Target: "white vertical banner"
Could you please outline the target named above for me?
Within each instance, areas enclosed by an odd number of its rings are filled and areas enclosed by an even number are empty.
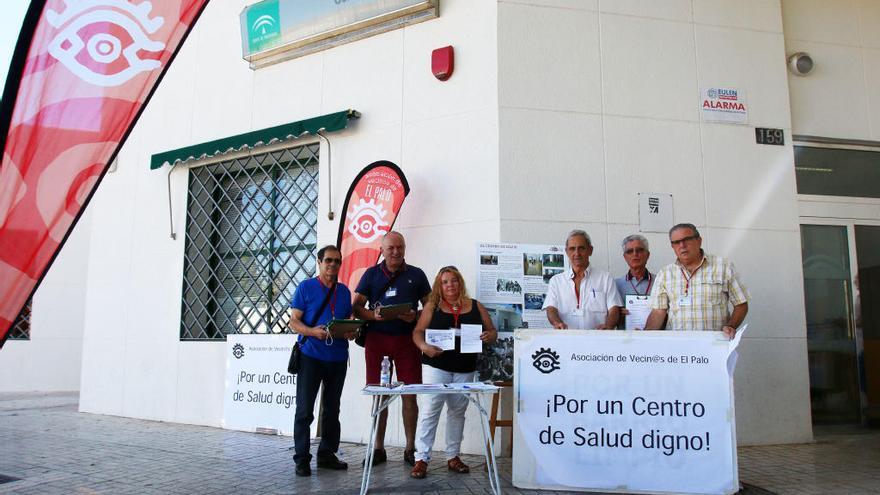
[[[607,331],[585,330],[517,330],[515,348],[513,483],[517,488],[642,493],[676,493],[731,494],[738,491],[735,421],[732,377],[737,339],[731,342],[720,332]]]
[[[287,373],[287,366],[295,336],[291,334],[271,335],[262,334],[256,335],[231,334],[227,336],[226,373],[224,400],[223,428],[253,432],[258,431],[292,435],[296,401],[296,377]]]

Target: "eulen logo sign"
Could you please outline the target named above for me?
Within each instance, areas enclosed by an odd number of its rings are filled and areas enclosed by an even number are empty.
[[[704,88],[701,93],[701,113],[705,122],[719,122],[740,124],[744,124],[748,123],[748,110],[744,92],[735,88],[712,87],[708,88]]]

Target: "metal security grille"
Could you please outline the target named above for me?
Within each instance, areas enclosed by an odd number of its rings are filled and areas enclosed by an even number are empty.
[[[289,303],[296,285],[314,275],[318,192],[318,143],[264,153],[190,169],[182,307],[181,340],[224,340],[229,333],[280,333],[288,331]]]
[[[32,299],[29,299],[26,304],[13,323],[10,329],[8,339],[13,340],[30,340],[30,326],[32,303]]]

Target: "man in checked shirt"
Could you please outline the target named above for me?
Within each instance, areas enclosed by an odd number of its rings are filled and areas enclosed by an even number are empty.
[[[748,291],[739,278],[733,263],[726,259],[704,253],[701,248],[702,240],[694,224],[683,223],[673,226],[669,233],[670,243],[678,259],[657,273],[651,294],[651,311],[645,327],[650,330],[661,329],[668,313],[667,330],[721,330],[731,339],[748,312]],[[728,310],[731,304],[734,310]]]

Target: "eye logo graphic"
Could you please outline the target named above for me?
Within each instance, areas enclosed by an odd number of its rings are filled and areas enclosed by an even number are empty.
[[[159,60],[138,58],[138,51],[158,52],[166,48],[164,43],[151,40],[147,34],[153,34],[165,23],[162,17],[148,18],[153,5],[148,0],[136,5],[123,0],[64,0],[66,7],[61,14],[51,9],[47,13],[47,20],[53,27],[62,29],[49,44],[48,52],[81,80],[101,87],[114,87],[124,84],[140,73],[151,71],[162,66]]]
[[[387,232],[388,223],[383,220],[387,212],[381,205],[377,205],[373,199],[367,202],[360,198],[359,203],[353,207],[351,224],[350,222],[348,229],[359,242],[366,244],[371,243]]]
[[[533,361],[533,366],[539,371],[545,374],[548,374],[556,370],[560,369],[559,362],[559,355],[550,348],[541,348],[532,355]]]
[[[244,353],[244,348],[242,344],[240,343],[236,343],[233,347],[233,356],[237,359],[239,359],[243,357]]]

